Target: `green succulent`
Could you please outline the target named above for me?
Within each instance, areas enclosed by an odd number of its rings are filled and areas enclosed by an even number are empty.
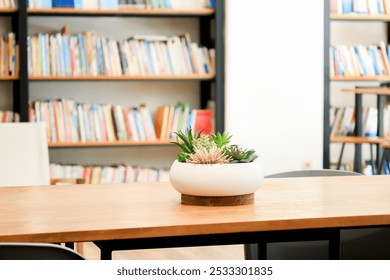
[[[228,133],[224,132],[222,134],[219,132],[216,134],[214,134],[211,136],[213,140],[216,144],[218,148],[221,148],[229,144],[232,136],[229,136]]]
[[[186,162],[202,164],[207,163],[213,164],[218,163],[242,163],[254,161],[258,157],[253,149],[247,150],[242,149],[237,145],[229,145],[231,137],[227,132],[208,135],[202,134],[202,132],[194,133],[190,127],[185,132],[179,131],[174,133],[177,135],[175,144],[181,148],[181,152],[177,156],[177,160],[180,162]]]
[[[194,140],[200,138],[201,132],[192,134],[192,129],[190,128],[184,132],[180,131],[174,133],[177,135],[176,142],[172,142],[178,146],[183,150],[178,154],[177,159],[180,162],[186,162],[190,155],[195,153]]]
[[[234,160],[230,161],[230,163],[247,162],[251,162],[255,160],[258,156],[255,154],[255,150],[252,149],[248,150],[244,149],[246,150],[241,149],[238,145],[231,145],[226,151],[226,153]]]
[[[209,135],[203,134],[201,134],[199,138],[193,140],[193,147],[199,149],[209,151],[212,147],[217,146],[215,142],[213,142]]]

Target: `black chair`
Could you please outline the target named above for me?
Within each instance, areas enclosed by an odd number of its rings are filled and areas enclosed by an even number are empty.
[[[86,259],[75,251],[65,247],[59,245],[42,243],[0,243],[0,260],[84,260]]]
[[[294,239],[298,237],[289,236],[289,233],[284,234],[280,233],[272,239],[272,237],[257,244],[244,244],[245,259],[317,259],[336,258],[335,256],[331,256],[331,252],[335,252],[332,254],[339,256],[340,236],[340,231],[330,229],[328,233],[325,234],[326,238],[321,234],[314,233],[300,239]],[[321,170],[299,170],[274,174],[264,177],[267,178],[281,178],[304,177],[348,176],[359,176],[362,174],[358,173],[338,170],[323,169]],[[281,235],[283,240],[288,240],[288,242],[280,243]],[[305,241],[307,237],[311,241]],[[329,248],[327,245],[327,240],[329,243]],[[314,240],[322,240],[320,241],[312,241]]]

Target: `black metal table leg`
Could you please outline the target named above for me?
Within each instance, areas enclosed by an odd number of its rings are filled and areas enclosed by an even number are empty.
[[[388,149],[384,149],[380,163],[377,171],[377,175],[380,175],[382,173],[383,169],[384,162],[387,157],[387,155]]]
[[[345,146],[345,143],[342,143],[342,145],[340,153],[338,162],[337,166],[337,170],[340,170],[341,166],[342,158]]]
[[[332,260],[340,260],[341,258],[341,248],[340,243],[341,245],[340,236],[340,230],[338,229],[336,229],[332,232],[331,237],[330,239],[329,237],[329,259]]]
[[[371,162],[372,170],[372,174],[375,174],[376,172],[376,166],[374,165],[373,146],[375,144],[371,144],[370,142],[370,150]]]
[[[259,243],[258,244],[258,249],[257,247],[258,253],[258,260],[267,260],[267,243],[265,242],[261,242]]]
[[[101,260],[112,260],[112,253],[113,251],[109,249],[105,248],[103,248],[105,249],[101,248]]]

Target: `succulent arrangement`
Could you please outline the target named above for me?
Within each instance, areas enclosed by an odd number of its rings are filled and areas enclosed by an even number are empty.
[[[227,132],[208,135],[200,133],[194,133],[190,127],[185,132],[179,131],[175,133],[177,135],[175,144],[179,146],[182,150],[177,157],[178,162],[200,164],[214,164],[237,163],[245,163],[254,161],[258,156],[256,155],[254,150],[241,149],[238,145],[230,144],[231,137]]]

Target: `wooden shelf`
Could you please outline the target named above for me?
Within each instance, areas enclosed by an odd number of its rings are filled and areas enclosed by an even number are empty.
[[[162,75],[150,76],[152,75],[144,76],[107,76],[103,75],[95,76],[29,76],[29,81],[112,81],[117,81],[124,80],[122,81],[131,80],[211,80],[215,78],[215,74],[192,74],[188,75]]]
[[[352,14],[344,15],[330,14],[330,19],[333,20],[347,21],[350,20],[354,21],[358,20],[365,21],[390,21],[390,15],[362,15]]]
[[[145,141],[125,141],[103,142],[66,142],[50,143],[49,141],[48,146],[51,148],[67,148],[72,147],[76,148],[85,147],[115,147],[136,146],[149,146],[166,145],[170,145],[174,146],[171,142],[175,141],[172,139],[171,140],[167,140]]]
[[[390,149],[390,139],[386,139],[381,143],[381,147],[385,149]]]
[[[333,81],[390,81],[390,75],[385,75],[387,76],[376,76],[358,77],[340,76],[331,77],[330,80]]]
[[[86,16],[104,16],[108,15],[137,16],[210,16],[215,14],[215,9],[208,9],[184,10],[162,9],[117,9],[119,10],[111,9],[102,9],[88,10],[84,9],[64,8],[52,8],[48,9],[40,8],[28,8],[27,11],[29,15],[45,15],[49,16],[52,15],[56,16],[63,15],[71,15],[75,16],[79,15]]]
[[[19,78],[19,76],[0,76],[0,81],[9,81],[18,80]]]
[[[363,144],[380,144],[382,143],[384,139],[383,138],[375,137],[371,137],[353,136],[336,136],[330,138],[330,142],[335,143],[344,143]]]
[[[0,8],[0,14],[8,14],[15,13],[19,10],[16,8]]]
[[[342,89],[343,92],[345,92],[357,94],[366,94],[385,95],[390,95],[390,88],[386,87],[379,88],[379,87],[377,88],[365,88],[347,89]]]

